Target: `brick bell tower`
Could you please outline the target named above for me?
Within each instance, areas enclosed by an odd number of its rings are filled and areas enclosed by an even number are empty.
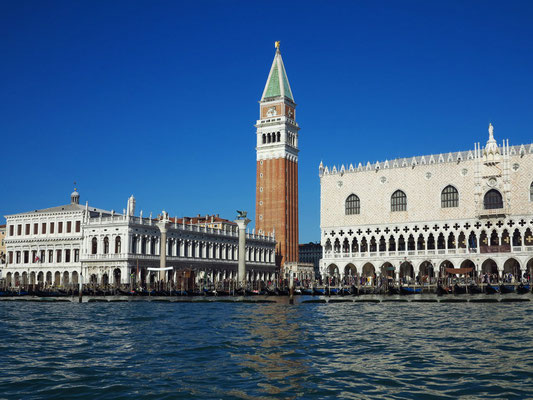
[[[257,130],[257,141],[256,230],[264,234],[275,232],[276,242],[276,265],[283,267],[285,262],[298,262],[298,135],[299,127],[295,120],[295,104],[279,48],[279,42],[276,42],[276,52],[260,102],[260,118],[255,126]]]

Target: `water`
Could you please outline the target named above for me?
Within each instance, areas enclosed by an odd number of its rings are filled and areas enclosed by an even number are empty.
[[[233,398],[238,399],[351,398],[355,399],[408,398],[454,399],[459,398],[531,398],[533,391],[533,302],[504,304],[382,303],[301,304],[292,306],[284,304],[172,303],[50,303],[0,302],[0,399],[124,399]]]

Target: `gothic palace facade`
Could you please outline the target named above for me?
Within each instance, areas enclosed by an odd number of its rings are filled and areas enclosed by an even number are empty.
[[[435,276],[446,268],[472,267],[475,274],[488,273],[512,273],[516,276],[525,272],[533,273],[533,144],[509,147],[508,140],[499,145],[494,138],[493,127],[489,124],[489,138],[484,148],[477,143],[471,151],[398,159],[357,166],[325,167],[320,163],[319,170],[321,189],[321,241],[323,252],[320,268],[322,276],[365,276],[370,278],[381,275],[407,280]]]

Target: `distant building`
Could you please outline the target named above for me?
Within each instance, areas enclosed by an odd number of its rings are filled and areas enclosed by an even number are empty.
[[[308,263],[312,263],[314,266],[314,272],[316,277],[320,276],[319,266],[322,255],[322,247],[320,243],[315,243],[311,242],[306,244],[299,244],[299,258],[300,262]]]
[[[526,271],[533,272],[533,144],[509,146],[508,141],[497,144],[490,124],[489,138],[484,147],[477,144],[470,150],[452,153],[411,157],[357,165],[325,167],[321,163],[319,169],[321,188],[321,242],[324,249],[320,268],[322,275],[385,275],[410,279],[435,276],[449,268],[472,268],[472,274],[490,273],[494,274],[512,273],[516,276]]]

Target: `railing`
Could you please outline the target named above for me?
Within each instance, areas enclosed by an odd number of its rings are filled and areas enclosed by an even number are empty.
[[[503,245],[499,246],[482,246],[478,249],[474,248],[470,249],[466,248],[434,249],[425,250],[391,251],[369,252],[344,252],[324,251],[324,259],[347,258],[366,258],[387,257],[423,256],[434,255],[476,254],[497,253],[507,253],[512,252],[516,253],[521,252],[533,252],[533,246],[518,246]]]

